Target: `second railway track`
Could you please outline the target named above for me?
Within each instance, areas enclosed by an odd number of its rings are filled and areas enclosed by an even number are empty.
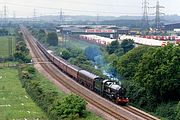
[[[158,120],[158,118],[156,118],[144,112],[142,112],[130,106],[124,107],[123,108],[114,104],[104,99],[97,95],[93,96],[95,93],[94,94],[89,92],[89,90],[87,90],[83,87],[79,85],[66,76],[61,74],[59,74],[59,71],[54,65],[45,63],[49,63],[48,59],[47,59],[44,54],[40,51],[35,42],[35,38],[28,32],[26,28],[22,27],[21,29],[25,38],[27,41],[30,47],[36,58],[38,58],[36,62],[42,63],[41,65],[44,70],[48,72],[51,76],[67,88],[74,93],[79,95],[83,97],[90,103],[96,107],[107,113],[113,117],[118,120],[125,120],[129,119],[134,120]],[[85,90],[82,90],[83,89]]]

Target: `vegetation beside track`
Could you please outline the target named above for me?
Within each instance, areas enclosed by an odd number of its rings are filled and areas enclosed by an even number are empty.
[[[156,48],[152,47],[144,47],[144,46],[136,48],[124,55],[119,57],[114,54],[114,58],[109,58],[117,72],[123,76],[125,80],[123,82],[127,91],[127,95],[130,99],[130,103],[137,107],[153,113],[154,114],[161,116],[165,119],[172,120],[180,120],[179,114],[180,110],[178,103],[180,99],[180,72],[180,46],[167,45],[169,46]]]
[[[169,45],[169,46],[154,48],[156,47],[151,47],[143,46],[133,49],[132,41],[126,40],[120,44],[116,41],[106,48],[107,53],[106,56],[109,61],[114,68],[117,73],[122,76],[124,80],[122,84],[127,88],[127,97],[131,99],[130,103],[135,106],[148,112],[150,112],[155,115],[160,116],[164,119],[173,120],[180,119],[179,115],[180,111],[178,103],[180,99],[180,90],[179,92],[180,84],[180,63],[179,65],[180,55],[179,46],[175,46]],[[86,61],[85,59],[81,59],[80,60],[78,56],[77,59],[70,59],[72,63],[78,65],[84,63],[81,61]],[[85,48],[85,53],[89,49]],[[69,52],[70,54],[74,52],[70,50]],[[93,51],[94,50],[90,50],[92,55]],[[63,48],[58,48],[61,49]]]
[[[9,68],[5,67],[1,67],[0,70],[0,119],[3,120],[23,119],[34,119],[47,120],[47,117],[45,113],[35,104],[27,93],[26,94],[24,87],[23,89],[18,76],[18,69],[10,67]]]
[[[19,76],[21,80],[22,86],[25,87],[25,88],[27,92],[36,103],[41,107],[43,111],[47,113],[48,118],[51,120],[57,120],[64,119],[68,120],[69,119],[73,120],[75,119],[84,120],[89,119],[94,120],[99,119],[98,117],[93,115],[93,114],[86,111],[86,101],[82,98],[74,94],[66,95],[58,90],[53,83],[49,82],[49,80],[45,79],[43,76],[39,75],[33,66],[25,64],[21,64],[19,67]],[[19,60],[20,62],[24,61],[21,59],[16,59]],[[27,50],[25,48],[25,51],[27,51],[26,56],[29,51]],[[24,49],[25,46],[21,47],[19,47]],[[17,58],[21,58],[21,56]]]
[[[15,61],[17,61],[21,63],[30,63],[31,61],[31,57],[29,53],[29,49],[28,49],[24,40],[23,37],[22,33],[18,32],[16,34],[16,46],[15,50],[16,50],[13,56],[14,56]]]
[[[100,119],[87,111],[86,110],[86,104],[85,100],[78,96],[73,94],[67,95],[56,88],[55,85],[38,73],[37,72],[33,67],[34,66],[26,65],[21,65],[19,69],[19,73],[23,87],[25,87],[25,88],[27,92],[36,103],[41,107],[44,112],[46,112],[49,118],[49,119],[53,120],[64,119],[80,119],[84,120],[89,119],[93,120]]]
[[[127,96],[131,99],[130,103],[137,107],[146,110],[144,111],[152,112],[157,115],[161,116],[165,119],[169,119],[176,120],[180,119],[179,115],[180,111],[178,102],[179,102],[180,91],[179,90],[180,85],[179,80],[179,76],[180,66],[178,61],[180,57],[179,54],[179,50],[178,46],[168,46],[159,48],[149,47],[145,47],[143,46],[130,50],[134,47],[132,42],[127,40],[121,45],[116,41],[114,42],[106,48],[107,55],[106,56],[107,59],[115,69],[115,71],[119,73],[124,79],[123,83],[127,89]],[[78,51],[76,50],[70,50],[73,48],[67,46],[66,41],[63,46],[67,49],[63,49],[61,48],[55,49],[61,56],[70,61],[74,64],[78,65],[78,64],[82,65],[83,63],[87,64],[86,59],[81,55],[74,59],[70,56],[77,57],[72,55],[73,51]],[[85,67],[86,69],[89,67]],[[127,51],[132,50],[129,52]]]

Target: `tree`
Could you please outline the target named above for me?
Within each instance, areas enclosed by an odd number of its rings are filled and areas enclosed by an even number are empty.
[[[117,41],[110,42],[112,43],[106,47],[106,49],[109,54],[113,54],[114,52],[117,56],[121,56],[127,52],[134,48],[134,44],[133,40],[125,39],[127,40],[122,41],[121,45],[120,43],[119,45],[119,41],[115,40]]]
[[[71,94],[71,95],[66,96],[61,100],[56,100],[53,105],[51,109],[50,108],[51,114],[53,111],[54,120],[57,119],[61,119],[59,118],[63,119],[67,118],[72,119],[76,119],[83,115],[83,114],[86,109],[86,104],[87,104],[85,100],[82,98],[76,95]]]
[[[180,98],[180,61],[179,63],[180,57],[180,46],[174,46],[171,45],[159,48],[158,48],[154,51],[150,51],[143,55],[143,57],[137,68],[138,68],[136,73],[135,74],[134,78],[137,83],[142,87],[143,87],[148,91],[149,95],[154,96],[157,100],[157,102],[161,102],[162,101],[167,102],[170,100],[179,100]]]
[[[122,49],[123,47],[124,53],[126,53],[131,50],[135,47],[134,45],[134,41],[130,39],[127,39],[123,40],[120,46],[121,46]]]
[[[29,50],[26,45],[24,41],[19,41],[16,45],[16,51],[13,56],[14,56],[15,60],[19,61],[20,62],[29,63],[31,60],[31,56],[29,54]]]
[[[148,51],[154,50],[153,49],[153,48],[142,46],[140,47],[138,47],[134,49],[131,51],[130,51],[121,57],[120,58],[120,59],[113,64],[117,66],[115,66],[119,74],[126,78],[127,79],[131,79],[133,76],[134,78],[134,76],[136,72],[136,68],[137,68],[139,63],[142,59],[143,54],[147,52]]]
[[[177,112],[176,119],[179,120],[180,120],[180,100],[179,102],[176,109],[176,114]]]
[[[79,48],[68,48],[69,52],[71,53],[71,57],[74,58],[83,53],[83,51]]]
[[[16,45],[16,51],[20,51],[25,54],[28,54],[29,52],[29,50],[26,46],[25,42],[23,41],[19,41]]]
[[[64,58],[66,60],[67,60],[71,57],[71,53],[66,49],[64,50],[63,50],[61,55],[63,59]]]
[[[0,29],[0,36],[5,36],[9,34],[9,32],[5,29]]]
[[[119,42],[116,40],[117,41],[112,41],[111,44],[106,47],[108,53],[110,54],[115,53],[116,50],[120,48]]]
[[[48,33],[47,39],[47,43],[52,46],[57,46],[58,44],[58,37],[56,33],[54,32],[50,33]]]
[[[40,29],[38,33],[38,37],[37,35],[38,40],[43,41],[41,42],[45,42],[46,38],[46,35],[45,30],[41,29]]]

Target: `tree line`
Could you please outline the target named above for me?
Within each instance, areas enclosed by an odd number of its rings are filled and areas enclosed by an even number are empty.
[[[127,90],[127,95],[131,100],[130,104],[132,104],[137,107],[141,108],[154,113],[167,119],[178,120],[180,119],[180,101],[179,103],[180,97],[180,66],[180,46],[176,46],[170,45],[163,47],[159,47],[157,48],[153,47],[141,46],[134,49],[134,44],[132,40],[125,40],[120,43],[118,41],[114,41],[109,45],[107,46],[105,50],[108,54],[106,56],[106,60],[109,61],[116,71],[124,80],[122,83]],[[95,68],[94,70],[93,64],[89,60],[93,58],[93,54],[97,54],[97,51],[93,51],[90,47],[83,52],[79,50],[70,48],[64,48],[66,49],[59,48],[55,48],[57,52],[56,53],[73,64],[77,65],[82,68],[97,74]],[[92,54],[86,56],[90,50]]]
[[[16,36],[16,46],[14,55],[13,55],[15,59],[15,61],[17,61],[21,63],[30,63],[31,61],[31,57],[29,53],[29,49],[27,47],[25,42],[23,38],[23,34],[19,31],[21,30],[18,31],[17,29]]]
[[[179,104],[180,96],[180,45],[177,46],[169,45],[168,46],[155,48],[151,47],[143,46],[135,48],[125,54],[121,56],[117,56],[116,50],[110,55],[109,60],[118,73],[124,78],[123,84],[124,84],[127,90],[127,95],[130,99],[132,104],[136,106],[144,109],[154,113],[167,119],[176,120],[180,119],[179,113],[180,114]]]

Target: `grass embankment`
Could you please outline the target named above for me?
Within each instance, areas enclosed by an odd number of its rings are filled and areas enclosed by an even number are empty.
[[[2,36],[4,37],[0,37],[0,46],[1,44],[0,49],[0,57],[9,57],[10,56],[9,49],[13,49],[12,50],[12,55],[15,50],[15,38],[12,36]],[[12,44],[11,46],[11,42],[8,41],[12,40]],[[12,48],[11,47],[12,45]]]
[[[0,71],[0,120],[25,119],[25,118],[29,120],[36,119],[38,118],[43,120],[47,120],[45,113],[43,113],[41,109],[36,105],[28,95],[25,90],[22,86],[19,80],[18,74],[18,70],[14,68],[1,68]]]
[[[35,78],[41,81],[41,85],[44,86],[45,89],[48,88],[54,91],[54,92],[58,92],[59,96],[62,98],[67,97],[67,95],[63,92],[59,90],[60,89],[56,87],[58,86],[56,86],[50,81],[42,75],[41,74],[37,74],[37,78]],[[75,119],[80,120],[102,120],[102,119],[93,113],[88,111],[84,111],[83,115],[84,113],[83,117],[77,118]],[[66,118],[64,119],[68,120],[71,118]]]
[[[19,69],[21,81],[27,92],[32,98],[41,108],[47,114],[49,119],[52,120],[57,120],[61,119],[72,120],[76,119],[79,120],[100,120],[100,118],[91,113],[86,110],[86,104],[84,100],[78,96],[74,95],[67,95],[63,92],[59,90],[59,88],[43,76],[36,71],[34,70],[33,66],[25,65],[21,65],[20,69]]]

